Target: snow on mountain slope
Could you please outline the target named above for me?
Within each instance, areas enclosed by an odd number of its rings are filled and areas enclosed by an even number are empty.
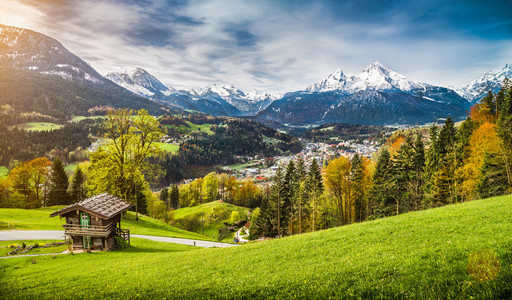
[[[199,88],[188,92],[196,98],[206,98],[212,100],[220,98],[236,108],[244,114],[253,115],[270,105],[273,101],[282,97],[282,95],[278,94],[263,93],[254,90],[248,93],[247,94],[233,86],[214,84],[216,85]]]
[[[68,80],[74,80],[76,79],[89,81],[98,84],[102,84],[108,82],[88,64],[78,57],[70,52],[59,42],[52,38],[37,32],[31,30],[3,25],[0,24],[0,66],[11,67],[23,70],[31,70],[46,75],[57,75]]]
[[[506,78],[512,79],[512,64],[506,64],[503,68],[491,70],[486,73],[480,78],[467,83],[460,88],[455,91],[463,97],[467,99],[472,103],[474,103],[484,97],[489,91],[496,92],[502,87],[503,80]]]
[[[374,61],[363,70],[359,75],[355,76],[348,74],[344,74],[341,69],[330,75],[325,79],[319,82],[309,85],[306,89],[307,92],[323,92],[336,90],[344,93],[351,94],[365,90],[392,91],[410,91],[423,88],[428,85],[409,80],[403,75],[395,72],[377,61]]]
[[[167,86],[160,82],[157,78],[150,74],[145,70],[141,68],[137,68],[129,73],[127,71],[123,72],[112,72],[106,75],[105,77],[117,84],[125,88],[134,93],[146,97],[150,97],[159,94],[167,96],[177,91],[174,88]]]

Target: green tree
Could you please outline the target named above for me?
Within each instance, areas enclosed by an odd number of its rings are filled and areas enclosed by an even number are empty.
[[[119,197],[135,204],[136,217],[138,220],[139,205],[145,205],[145,194],[139,189],[146,187],[143,177],[141,183],[141,166],[148,156],[160,152],[154,143],[158,141],[162,134],[157,120],[151,116],[144,110],[138,111],[135,117],[133,110],[122,109],[109,112],[107,120],[103,125],[106,132],[105,137],[109,143],[105,146],[100,148],[91,163],[89,170],[89,181],[91,186],[91,190],[95,192],[110,192]],[[93,175],[103,179],[103,182],[93,177]]]
[[[162,189],[161,189],[159,197],[160,201],[164,202],[167,206],[169,208],[170,208],[169,193],[169,192],[168,188],[164,188]]]
[[[77,166],[71,180],[70,193],[71,198],[73,202],[73,203],[78,202],[84,199],[85,199],[86,195],[85,182],[85,175],[80,167],[81,166]]]
[[[169,195],[170,201],[170,205],[172,209],[177,209],[179,208],[180,198],[180,194],[179,189],[177,185],[173,185],[171,189],[170,196]]]
[[[231,215],[230,216],[230,223],[233,224],[238,223],[236,222],[240,221],[240,213],[239,215],[238,211],[232,211]]]
[[[373,202],[372,217],[377,218],[390,215],[392,212],[392,206],[394,202],[393,195],[393,191],[392,174],[391,170],[392,166],[391,156],[387,148],[384,148],[378,156],[375,170],[373,176],[373,185],[370,191],[370,197]]]
[[[51,206],[56,205],[63,205],[70,204],[70,197],[67,192],[69,183],[67,175],[62,162],[58,156],[54,161],[51,168],[49,177],[50,187],[47,197],[47,205]]]

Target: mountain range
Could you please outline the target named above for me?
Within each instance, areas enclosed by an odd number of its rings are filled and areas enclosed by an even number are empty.
[[[340,69],[323,80],[309,85],[303,90],[280,94],[263,93],[252,91],[247,93],[231,85],[214,85],[191,90],[178,90],[162,82],[141,67],[129,72],[112,72],[103,77],[87,63],[67,50],[61,43],[50,37],[30,30],[0,25],[0,104],[6,103],[22,111],[36,111],[52,115],[80,114],[96,107],[127,107],[135,109],[145,108],[155,114],[170,107],[201,112],[218,116],[253,116],[255,120],[293,125],[306,125],[336,122],[376,125],[411,124],[422,124],[450,116],[456,119],[464,119],[470,106],[490,90],[496,92],[501,86],[503,79],[512,76],[512,65],[508,64],[501,69],[489,71],[481,78],[470,82],[458,89],[454,89],[413,81],[376,61],[371,63],[357,75],[346,74]]]

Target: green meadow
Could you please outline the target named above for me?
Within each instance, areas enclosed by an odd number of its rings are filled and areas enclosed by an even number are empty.
[[[20,124],[19,124],[12,127],[17,127],[18,129],[22,129],[30,131],[44,131],[60,129],[64,125],[60,125],[55,123],[45,122],[28,122]]]
[[[111,252],[30,258],[0,259],[0,281],[3,299],[73,298],[90,299],[106,298],[119,299],[173,298],[178,299],[258,299],[262,298],[285,299],[297,298],[318,299],[511,299],[512,292],[512,196],[503,196],[406,214],[332,229],[229,248],[194,249],[188,246],[174,245],[133,239],[132,247]]]
[[[161,150],[167,152],[174,153],[172,154],[177,154],[179,150],[179,145],[177,144],[167,143],[155,142],[154,144]]]
[[[3,166],[0,166],[0,178],[4,178],[7,177],[9,171],[7,167]]]

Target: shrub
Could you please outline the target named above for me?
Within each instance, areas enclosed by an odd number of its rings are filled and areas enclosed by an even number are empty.
[[[129,247],[129,246],[128,242],[123,239],[122,237],[117,236],[113,237],[115,238],[116,248],[122,249],[125,248]]]

